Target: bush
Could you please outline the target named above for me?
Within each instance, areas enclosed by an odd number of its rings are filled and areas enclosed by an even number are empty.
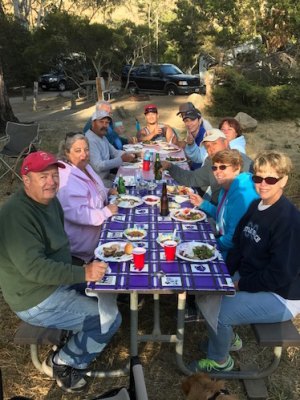
[[[220,68],[215,71],[215,85],[212,91],[212,104],[209,108],[209,112],[217,116],[234,115],[240,111],[245,112],[257,119],[265,119],[272,118],[277,119],[298,117],[300,113],[300,84],[263,87],[252,83],[241,74],[235,70],[230,68]]]

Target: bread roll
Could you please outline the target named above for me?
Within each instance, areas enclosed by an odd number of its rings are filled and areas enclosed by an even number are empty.
[[[130,255],[131,255],[133,250],[133,246],[132,243],[128,243],[125,245],[124,252],[125,250],[125,254]]]

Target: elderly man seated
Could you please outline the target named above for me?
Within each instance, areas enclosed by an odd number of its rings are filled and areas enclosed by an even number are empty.
[[[106,187],[111,187],[114,179],[114,175],[110,173],[112,169],[120,167],[125,162],[131,162],[136,159],[136,155],[131,153],[125,153],[124,151],[115,149],[109,142],[106,136],[108,131],[108,127],[112,120],[110,114],[103,110],[97,110],[92,116],[92,127],[87,131],[85,135],[89,142],[90,154],[90,163],[97,174],[100,176]]]

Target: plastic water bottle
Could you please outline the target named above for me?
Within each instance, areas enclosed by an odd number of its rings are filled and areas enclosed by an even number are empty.
[[[150,154],[149,150],[146,150],[144,154],[143,165],[143,170],[145,171],[149,171],[150,169]]]
[[[140,169],[138,167],[135,171],[134,175],[135,179],[136,191],[139,195],[140,192],[142,176],[142,173]]]

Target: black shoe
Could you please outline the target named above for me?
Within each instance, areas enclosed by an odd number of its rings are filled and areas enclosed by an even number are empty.
[[[185,323],[194,322],[198,322],[203,321],[203,316],[201,315],[200,314],[196,307],[197,306],[190,306],[188,305],[185,310],[185,320],[184,318]]]
[[[83,391],[86,387],[88,383],[83,377],[85,370],[76,369],[67,365],[60,365],[56,364],[53,360],[55,352],[52,358],[53,372],[53,376],[56,380],[57,385],[63,390],[70,393]]]

